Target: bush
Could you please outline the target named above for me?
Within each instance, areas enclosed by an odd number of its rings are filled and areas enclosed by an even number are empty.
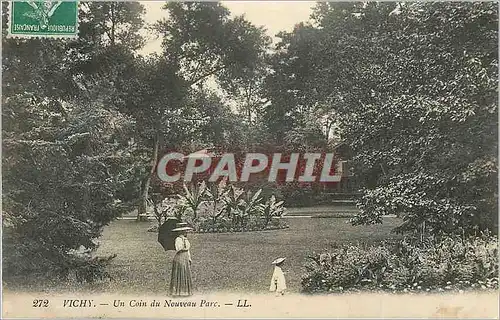
[[[53,255],[47,258],[50,248],[44,250],[43,246],[34,246],[22,245],[14,249],[9,236],[4,243],[5,254],[4,252],[3,268],[4,272],[8,272],[8,277],[3,278],[7,282],[19,283],[21,277],[29,279],[37,278],[67,280],[72,278],[80,282],[94,283],[96,281],[108,279],[111,277],[106,269],[109,264],[117,256],[95,257],[92,254],[93,250],[82,246],[77,249],[72,249],[65,251],[60,251],[58,256]],[[25,259],[28,255],[32,259]],[[31,277],[25,277],[28,273]],[[17,245],[20,242],[13,242]],[[5,256],[9,257],[6,260]]]
[[[220,218],[214,221],[214,219],[205,217],[201,217],[197,219],[190,222],[196,232],[211,233],[216,232],[234,232],[249,231],[268,230],[272,230],[288,228],[288,225],[281,219],[272,219],[270,223],[266,227],[266,221],[262,218],[253,216],[248,219],[247,224],[243,227],[238,225],[234,225],[233,220],[226,217]]]
[[[395,242],[384,242],[377,246],[343,245],[335,248],[328,252],[311,256],[306,266],[307,272],[302,279],[302,290],[307,293],[324,292],[337,292],[347,290],[381,290],[394,292],[399,291],[436,291],[471,288],[494,289],[498,288],[498,240],[490,235],[465,239],[457,237],[449,237],[438,240],[428,240],[424,243],[414,243],[406,239]]]
[[[17,98],[11,97],[9,105],[17,116],[9,120],[9,128],[22,128],[29,131],[2,132],[7,139],[3,139],[2,178],[4,189],[9,191],[2,194],[2,224],[3,238],[2,255],[3,279],[13,279],[22,276],[29,278],[42,275],[44,279],[64,277],[69,274],[80,274],[77,279],[87,281],[94,274],[100,279],[101,261],[88,256],[74,257],[71,252],[83,247],[94,252],[97,246],[94,240],[99,238],[104,227],[123,213],[135,206],[132,194],[134,190],[131,185],[137,182],[136,169],[140,164],[130,153],[132,148],[128,146],[129,139],[122,135],[132,128],[132,124],[121,115],[106,109],[98,103],[90,109],[87,104],[73,104],[68,102],[66,120],[59,124],[44,122],[50,120],[41,114],[53,114],[46,106],[54,104],[42,96],[23,95]],[[37,101],[48,101],[40,105]],[[110,127],[110,121],[117,124]]]

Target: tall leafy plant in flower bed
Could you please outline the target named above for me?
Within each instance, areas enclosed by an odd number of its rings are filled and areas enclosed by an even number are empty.
[[[273,217],[274,218],[278,218],[285,214],[285,209],[283,206],[284,201],[277,201],[275,196],[273,194],[264,204],[260,204],[259,209],[262,213],[263,216],[265,220],[265,225],[267,226]]]
[[[386,242],[379,245],[366,247],[353,245],[343,245],[335,248],[328,252],[311,256],[306,266],[307,272],[302,279],[302,291],[309,293],[336,292],[358,290],[378,290],[396,292],[461,290],[468,289],[498,289],[498,239],[490,236],[482,236],[463,239],[458,237],[448,237],[438,240],[430,240],[416,244],[406,239],[391,243]]]
[[[193,184],[190,189],[185,185],[183,186],[185,194],[178,197],[181,201],[181,205],[191,211],[193,218],[195,219],[197,218],[199,209],[201,204],[206,201],[207,191],[206,185],[203,181],[201,184]]]
[[[250,217],[260,217],[261,209],[261,205],[262,199],[260,196],[262,190],[260,189],[254,193],[250,191],[244,192],[242,197],[237,205],[236,209],[232,215],[233,220],[233,224],[238,227],[243,227],[247,226],[250,219]]]
[[[224,203],[229,191],[223,182],[217,184],[212,184],[206,189],[205,193],[205,197],[207,200],[207,206],[213,220],[215,222],[228,210],[224,204]]]

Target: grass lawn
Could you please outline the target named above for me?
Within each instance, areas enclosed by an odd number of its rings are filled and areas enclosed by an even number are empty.
[[[196,292],[267,292],[273,269],[271,263],[276,257],[288,257],[284,267],[289,292],[299,292],[301,277],[305,270],[303,266],[307,255],[314,251],[320,252],[328,248],[334,243],[357,242],[367,243],[380,241],[395,236],[389,231],[400,222],[395,218],[385,218],[383,225],[369,226],[350,226],[345,218],[328,218],[322,219],[295,218],[286,220],[291,228],[280,230],[239,233],[213,234],[190,234],[192,258],[193,283]],[[105,255],[118,254],[109,269],[112,280],[93,285],[83,285],[63,283],[43,284],[44,291],[53,292],[67,291],[86,292],[118,292],[123,293],[166,294],[168,290],[171,264],[174,251],[165,252],[157,240],[157,233],[147,232],[151,224],[132,220],[117,220],[105,229],[97,255]],[[7,286],[10,290],[25,290],[40,289],[41,285],[31,282],[25,285]]]
[[[262,292],[268,289],[273,268],[270,262],[280,256],[288,257],[285,268],[289,291],[299,292],[300,283],[305,257],[313,251],[322,251],[336,242],[374,242],[391,237],[390,230],[399,222],[394,218],[386,218],[384,225],[355,227],[346,223],[347,219],[320,219],[296,218],[287,220],[291,228],[285,230],[219,234],[191,234],[193,280],[196,291],[200,292],[213,291],[235,291]],[[145,231],[151,224],[124,220],[115,222],[105,230],[98,255],[118,253],[110,270],[115,279],[106,285],[106,291],[158,293],[166,292],[169,281],[171,262],[174,252],[165,252],[157,240],[157,234]]]
[[[311,207],[293,207],[287,208],[287,215],[311,215],[331,213],[342,213],[346,212],[354,214],[360,211],[353,205],[338,204],[336,205],[323,205]]]

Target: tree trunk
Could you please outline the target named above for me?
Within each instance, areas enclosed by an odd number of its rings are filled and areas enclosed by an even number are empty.
[[[111,4],[111,28],[110,41],[112,46],[114,46],[115,42],[115,4]]]
[[[157,135],[154,140],[153,154],[151,161],[151,167],[143,187],[139,208],[138,207],[137,221],[147,221],[147,202],[149,194],[149,189],[151,182],[152,175],[154,174],[157,160],[158,156],[159,144],[159,138]]]

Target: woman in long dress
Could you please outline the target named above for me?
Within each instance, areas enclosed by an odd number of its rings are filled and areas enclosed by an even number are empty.
[[[192,230],[191,227],[183,226],[174,229],[171,231],[180,232],[180,235],[175,240],[175,247],[176,253],[173,260],[170,287],[170,294],[173,296],[188,296],[192,295],[191,261],[190,244],[187,238],[187,231]]]

